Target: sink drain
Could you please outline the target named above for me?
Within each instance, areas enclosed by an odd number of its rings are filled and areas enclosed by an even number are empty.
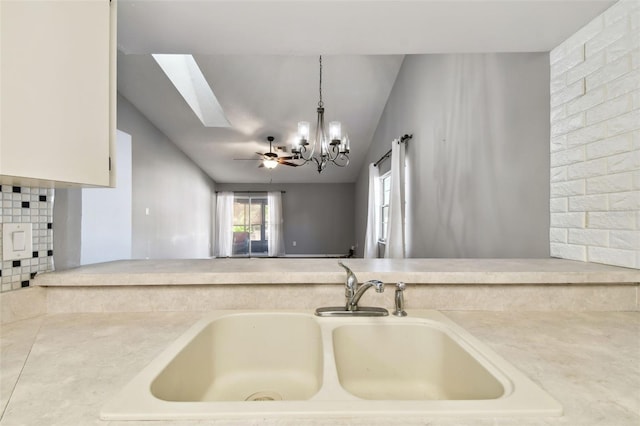
[[[251,394],[244,401],[277,401],[282,400],[282,396],[276,392],[272,391],[262,391]]]

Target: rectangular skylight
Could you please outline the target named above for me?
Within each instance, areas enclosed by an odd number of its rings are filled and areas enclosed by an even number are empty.
[[[201,121],[205,127],[231,127],[231,125],[225,116],[224,112],[216,97],[201,71],[192,55],[172,54],[152,54],[153,57],[191,108]]]

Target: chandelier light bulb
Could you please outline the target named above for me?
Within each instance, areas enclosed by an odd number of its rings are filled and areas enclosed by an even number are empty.
[[[330,140],[331,142],[336,141],[340,141],[341,139],[341,123],[338,121],[333,121],[329,123],[329,130]]]
[[[302,122],[298,122],[298,137],[300,141],[307,141],[309,140],[310,128],[310,123],[306,121],[300,121]]]

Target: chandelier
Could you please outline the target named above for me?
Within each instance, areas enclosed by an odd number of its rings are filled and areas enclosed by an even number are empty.
[[[347,135],[342,136],[341,122],[337,121],[333,121],[329,123],[329,130],[328,135],[325,128],[324,119],[324,104],[322,98],[322,55],[319,58],[319,100],[317,108],[317,120],[315,132],[315,139],[309,142],[310,130],[310,123],[305,121],[298,122],[298,134],[292,150],[295,159],[301,159],[305,161],[301,164],[312,162],[316,164],[318,173],[321,173],[327,165],[333,164],[339,167],[346,167],[349,163],[350,142]]]

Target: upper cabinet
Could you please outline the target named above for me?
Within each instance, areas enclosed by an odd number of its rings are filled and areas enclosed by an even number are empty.
[[[115,181],[111,168],[116,130],[116,2],[107,0],[0,0],[0,183],[39,186],[112,186]]]

